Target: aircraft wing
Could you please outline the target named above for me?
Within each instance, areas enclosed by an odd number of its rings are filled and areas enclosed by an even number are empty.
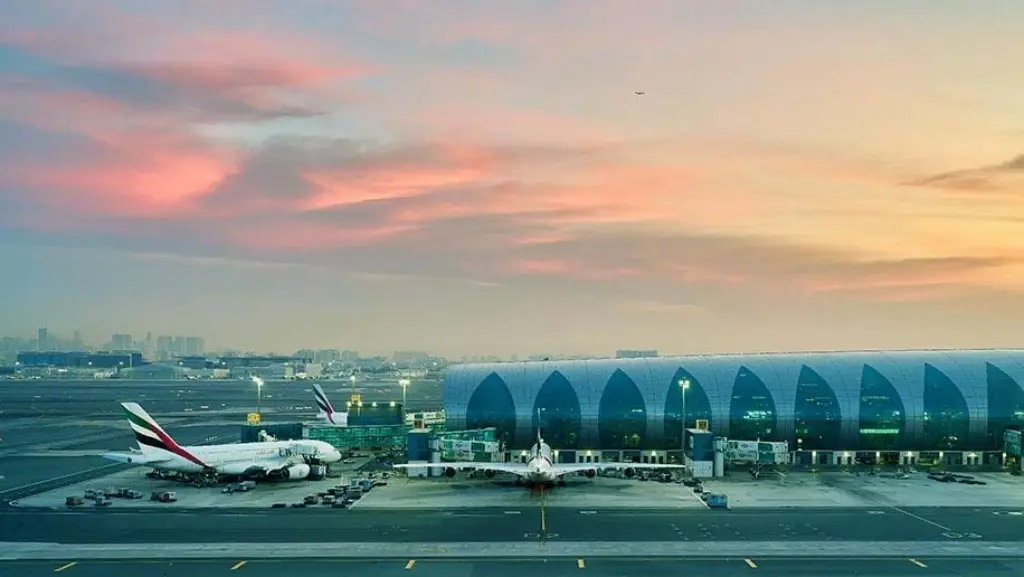
[[[148,458],[140,453],[120,453],[112,452],[110,453],[105,453],[101,456],[105,459],[121,463],[143,465],[158,465],[171,459]]]
[[[399,464],[393,465],[394,468],[401,469],[428,467],[434,467],[453,468],[459,470],[465,469],[482,470],[488,470],[519,475],[524,475],[527,471],[527,465],[523,463],[501,462],[503,463],[469,462],[439,462],[437,463],[425,463]]]
[[[558,474],[568,474],[582,471],[597,470],[616,470],[629,468],[634,469],[661,469],[680,470],[685,469],[685,466],[680,464],[661,464],[639,463],[609,463],[579,463],[555,464],[553,467]]]

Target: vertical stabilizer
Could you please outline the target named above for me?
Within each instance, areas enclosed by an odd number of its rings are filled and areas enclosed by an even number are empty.
[[[120,403],[123,409],[132,429],[141,452],[148,458],[152,457],[157,459],[165,457],[169,453],[203,467],[207,466],[191,453],[179,445],[159,425],[138,403]]]
[[[314,397],[319,411],[318,416],[322,418],[326,418],[329,420],[335,411],[322,388],[319,384],[313,384]]]
[[[542,426],[541,413],[541,409],[537,407],[537,429],[536,433],[537,435],[536,439],[538,447],[543,446],[543,441],[541,431]]]

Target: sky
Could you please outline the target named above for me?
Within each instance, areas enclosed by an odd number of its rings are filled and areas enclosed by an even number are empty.
[[[410,348],[445,355],[607,354],[626,347],[675,353],[1017,346],[1024,336],[1024,80],[1024,4],[1016,0],[943,1],[927,0],[516,0],[35,0],[5,6],[0,41],[0,334],[29,336],[38,327],[104,342],[114,332],[203,335],[210,346],[285,352],[307,347],[352,348],[374,353]]]

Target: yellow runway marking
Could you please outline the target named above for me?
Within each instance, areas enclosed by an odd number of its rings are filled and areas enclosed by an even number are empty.
[[[916,559],[910,558],[909,561],[914,564],[922,568],[928,568],[926,567],[928,566],[921,562]]]
[[[585,569],[586,566],[585,563],[584,559],[578,559],[577,562],[578,568],[581,569]]]
[[[237,570],[244,566],[247,562],[247,561],[242,560],[244,561],[240,561],[233,566],[231,568],[232,571]]]
[[[751,568],[757,568],[757,566],[752,560],[748,558],[749,559],[744,559],[745,563]]]
[[[406,565],[404,569],[409,570],[411,569],[415,566],[416,562],[415,560],[409,560]]]
[[[66,570],[76,565],[78,563],[76,562],[70,562],[68,563],[55,569],[54,568],[54,572],[61,572]]]

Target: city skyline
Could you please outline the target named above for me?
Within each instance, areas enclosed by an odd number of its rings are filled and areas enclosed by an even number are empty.
[[[607,0],[509,3],[449,0],[247,2],[38,0],[8,7],[0,32],[0,262],[0,334],[33,334],[40,327],[74,327],[86,334],[202,334],[212,346],[272,351],[339,342],[367,351],[424,350],[452,359],[468,355],[607,354],[626,347],[675,353],[1011,347],[1022,342],[1018,319],[1024,312],[1024,117],[1017,51],[1024,4],[993,0],[982,10],[957,3],[798,1],[781,6],[739,1],[626,3]]]
[[[68,333],[46,327],[40,327],[32,334],[0,334],[0,366],[3,362],[2,353],[45,351],[141,351],[146,359],[162,361],[173,357],[198,356],[215,357],[222,354],[302,356],[314,357],[329,353],[338,353],[339,358],[355,359],[414,357],[432,357],[428,351],[401,349],[373,351],[360,350],[356,348],[325,345],[315,346],[304,345],[282,350],[259,350],[245,349],[224,344],[208,346],[204,337],[195,335],[189,336],[157,334],[152,331],[145,331],[138,336],[124,332],[116,332],[101,340],[92,339],[78,330],[70,330],[71,337],[67,338]],[[503,359],[518,360],[520,353],[512,353],[504,357],[495,354],[461,355],[461,360],[472,359],[490,361]],[[533,353],[523,355],[525,360],[539,360],[543,358],[567,358],[575,356],[556,353]],[[615,354],[629,354],[633,356],[659,356],[658,350],[619,349]],[[597,352],[583,357],[595,357],[606,356],[608,352]]]

